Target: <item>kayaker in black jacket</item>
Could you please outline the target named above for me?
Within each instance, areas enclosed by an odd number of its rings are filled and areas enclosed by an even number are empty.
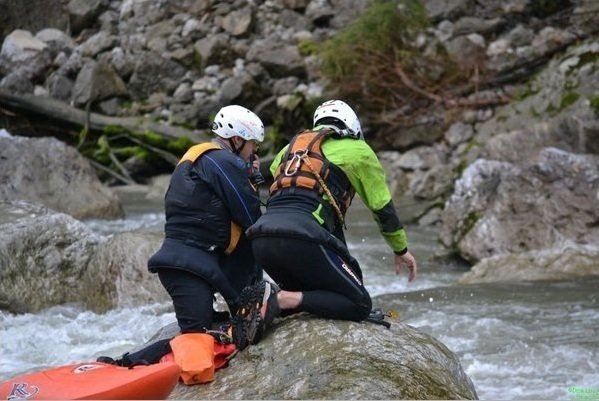
[[[181,159],[173,172],[165,198],[165,238],[161,247],[148,261],[148,269],[156,274],[172,299],[176,316],[181,333],[203,333],[211,329],[214,321],[213,301],[215,293],[220,293],[233,314],[237,311],[239,294],[243,288],[262,279],[262,271],[256,264],[244,231],[260,217],[260,201],[257,189],[250,180],[251,172],[259,170],[259,161],[256,155],[259,143],[264,140],[264,125],[257,115],[242,106],[230,105],[219,110],[214,119],[211,130],[217,135],[213,141],[192,146]],[[113,363],[128,366],[142,362],[153,363],[170,351],[168,339],[153,344],[138,352],[126,355]],[[103,362],[110,362],[110,357],[100,357]]]

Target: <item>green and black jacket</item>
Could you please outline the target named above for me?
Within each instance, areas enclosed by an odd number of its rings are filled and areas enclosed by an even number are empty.
[[[322,142],[320,148],[327,163],[328,171],[322,170],[326,175],[323,179],[344,215],[353,196],[356,192],[365,205],[370,209],[383,237],[395,253],[400,254],[407,252],[407,236],[395,210],[386,180],[385,173],[375,153],[365,141],[351,138],[343,138],[333,135],[327,135]],[[283,189],[273,184],[265,213],[248,231],[248,237],[269,236],[279,236],[296,237],[325,243],[331,241],[331,234],[345,244],[342,226],[326,194],[319,188],[309,189],[288,183]],[[270,167],[276,183],[285,170],[279,166],[293,159],[288,150],[289,144],[278,153]],[[325,130],[325,127],[316,127],[312,132]],[[292,139],[291,144],[296,140],[297,136]]]

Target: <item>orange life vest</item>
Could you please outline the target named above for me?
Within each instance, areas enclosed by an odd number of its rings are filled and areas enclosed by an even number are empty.
[[[316,170],[322,179],[326,180],[329,174],[329,163],[323,155],[321,148],[322,141],[333,132],[330,128],[318,131],[313,131],[307,130],[295,136],[290,143],[287,151],[283,157],[274,175],[275,179],[269,190],[271,195],[280,189],[295,186],[311,189],[317,191],[320,195],[324,191],[312,169]],[[309,158],[312,168],[301,158],[305,156]]]
[[[320,196],[327,192],[328,200],[337,212],[339,220],[343,225],[343,216],[348,208],[355,193],[342,171],[331,163],[324,157],[321,146],[326,138],[334,133],[333,129],[325,128],[317,131],[306,130],[296,135],[291,141],[287,150],[274,174],[274,180],[269,190],[271,196],[280,190],[293,187],[299,187],[314,191]],[[343,185],[336,185],[332,182],[339,182],[340,175]],[[335,175],[331,172],[339,170]],[[334,175],[338,179],[333,179]]]

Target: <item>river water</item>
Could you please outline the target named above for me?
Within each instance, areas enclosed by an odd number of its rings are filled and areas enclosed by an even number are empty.
[[[524,283],[458,286],[453,284],[466,268],[456,263],[441,262],[432,257],[437,241],[436,229],[408,226],[411,249],[419,263],[419,276],[415,282],[407,284],[407,271],[397,277],[393,270],[391,256],[367,210],[358,203],[349,213],[347,237],[350,248],[363,267],[366,286],[375,297],[374,304],[398,312],[399,319],[436,337],[457,354],[466,372],[470,376],[481,399],[509,400],[526,399],[599,400],[599,279],[553,283]],[[162,327],[175,320],[170,304],[155,304],[97,314],[80,309],[77,305],[58,306],[37,314],[16,315],[0,313],[0,380],[38,369],[67,363],[91,360],[100,355],[118,355],[148,340]],[[128,217],[115,221],[91,221],[86,223],[94,230],[105,234],[141,228],[161,230],[164,219],[160,205],[136,199],[124,205]]]

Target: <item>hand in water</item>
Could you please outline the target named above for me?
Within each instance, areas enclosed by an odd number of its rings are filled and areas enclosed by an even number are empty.
[[[394,259],[396,275],[400,273],[403,267],[407,267],[409,270],[409,274],[408,281],[411,282],[416,278],[417,274],[417,264],[415,259],[409,251],[402,255],[395,255],[395,261]]]

